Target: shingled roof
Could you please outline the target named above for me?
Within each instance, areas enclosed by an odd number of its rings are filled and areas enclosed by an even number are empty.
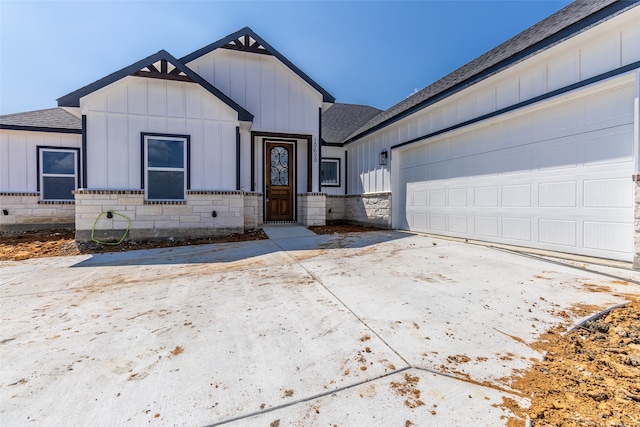
[[[0,116],[0,129],[37,131],[67,133],[81,133],[82,127],[81,119],[70,113],[62,108],[53,108]]]
[[[351,134],[343,143],[349,143],[418,111],[481,81],[584,31],[625,11],[638,5],[639,0],[577,0],[559,11],[439,80],[414,94],[381,113]]]
[[[324,143],[341,143],[350,135],[382,111],[373,107],[362,105],[352,104],[336,103],[322,114],[322,138]]]

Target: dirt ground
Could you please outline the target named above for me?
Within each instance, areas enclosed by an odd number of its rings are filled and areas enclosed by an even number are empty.
[[[531,398],[531,407],[523,410],[513,401],[504,403],[519,416],[520,420],[511,420],[509,426],[523,426],[522,421],[528,414],[533,427],[640,427],[640,300],[628,294],[633,301],[624,307],[615,309],[603,316],[567,333],[561,328],[546,333],[534,348],[547,353],[545,359],[514,379],[513,387],[525,396]]]
[[[176,240],[168,239],[149,241],[125,241],[118,245],[105,245],[92,242],[79,244],[75,242],[75,231],[67,229],[30,231],[20,232],[8,232],[0,233],[0,261],[12,260],[17,261],[32,258],[59,256],[67,256],[91,253],[119,252],[133,250],[230,242],[236,242],[267,239],[265,233],[260,229],[247,231],[243,234],[238,233],[225,236],[184,240]],[[381,230],[377,228],[343,224],[308,227],[317,234],[327,234]]]
[[[530,408],[522,408],[513,400],[505,399],[503,406],[514,412],[517,416],[508,421],[509,427],[521,427],[528,415],[533,427],[606,427],[640,427],[640,299],[631,294],[627,296],[632,302],[584,325],[568,334],[564,326],[545,333],[533,347],[547,355],[543,360],[536,363],[526,372],[517,373],[513,379],[512,387],[523,396],[531,399]],[[262,230],[250,230],[245,233],[220,237],[175,241],[171,240],[134,242],[128,241],[116,246],[103,245],[95,243],[76,244],[73,230],[51,230],[38,232],[0,233],[0,260],[18,261],[30,258],[124,251],[152,248],[267,239]],[[328,234],[380,230],[375,228],[352,225],[333,225],[309,228],[317,234]]]

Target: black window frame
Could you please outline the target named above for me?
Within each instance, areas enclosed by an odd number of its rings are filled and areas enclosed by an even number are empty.
[[[143,132],[141,135],[141,187],[144,191],[144,195],[145,201],[156,202],[182,202],[186,201],[187,192],[190,188],[190,135],[158,133],[151,133]],[[149,169],[148,162],[148,139],[173,140],[180,140],[184,141],[184,147],[183,151],[185,156],[183,160],[184,167],[180,168],[159,168],[151,167],[151,170],[184,170],[184,190],[182,199],[172,198],[149,198],[149,182],[148,173]]]
[[[43,157],[45,152],[70,152],[74,154],[74,172],[73,176],[74,180],[74,187],[72,191],[77,190],[80,186],[81,158],[81,153],[80,148],[76,147],[58,146],[36,146],[37,152],[37,189],[40,201],[53,202],[65,202],[74,201],[74,196],[71,192],[71,197],[63,199],[57,198],[46,198],[44,180],[48,177],[54,178],[59,177],[69,177],[71,174],[65,174],[45,173]]]
[[[321,180],[320,185],[323,187],[341,187],[341,159],[332,157],[322,157],[320,165],[320,174]],[[331,162],[337,164],[336,171],[337,174],[335,183],[331,182],[325,182],[322,176],[322,162]]]

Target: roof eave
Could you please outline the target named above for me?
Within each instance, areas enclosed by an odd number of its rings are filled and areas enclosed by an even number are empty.
[[[46,127],[32,126],[14,125],[0,124],[0,129],[9,130],[23,131],[42,132],[53,133],[76,134],[83,134],[81,129]]]
[[[342,143],[346,145],[377,131],[450,96],[520,62],[525,59],[551,47],[566,39],[578,34],[584,29],[608,17],[614,16],[622,10],[634,7],[640,0],[620,1],[609,4],[595,12],[559,30],[553,34],[523,49],[491,66],[481,70],[462,81],[400,112],[371,127],[350,136]],[[434,83],[441,81],[460,69],[456,70]],[[485,55],[484,54],[474,60],[475,61]]]

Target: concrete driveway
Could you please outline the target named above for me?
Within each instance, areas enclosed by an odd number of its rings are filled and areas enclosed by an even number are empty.
[[[505,398],[527,401],[510,388],[509,378],[542,356],[529,346],[549,327],[579,321],[577,310],[587,307],[589,314],[625,301],[625,295],[637,294],[639,277],[634,271],[583,264],[579,268],[490,248],[398,232],[377,232],[327,236],[272,234],[272,240],[0,263],[0,425],[91,425],[370,426],[504,426],[512,413],[500,406]]]

